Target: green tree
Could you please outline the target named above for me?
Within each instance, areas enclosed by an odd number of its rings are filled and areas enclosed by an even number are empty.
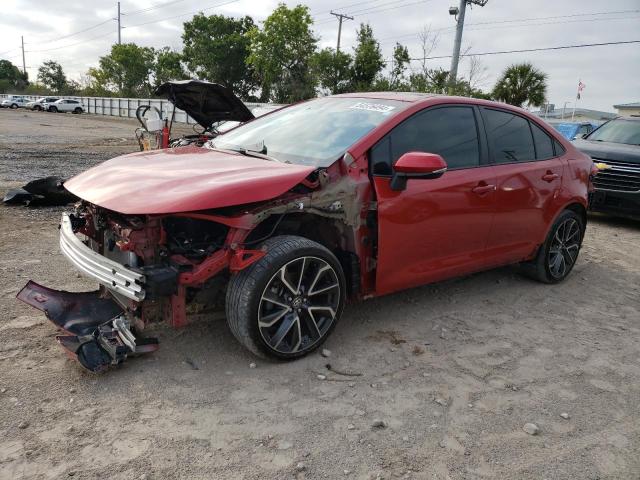
[[[110,54],[99,58],[99,67],[90,69],[88,74],[93,78],[94,90],[99,91],[109,91],[124,96],[146,96],[151,93],[150,76],[152,72],[154,63],[154,49],[147,47],[141,47],[133,43],[112,45]]]
[[[513,105],[521,107],[527,104],[534,106],[540,106],[544,104],[547,91],[547,75],[534,67],[531,63],[523,63],[509,66],[502,74],[494,87],[492,94],[494,99]]]
[[[400,90],[405,88],[406,84],[404,80],[404,75],[410,63],[410,58],[408,48],[397,42],[393,52],[393,64],[389,81],[391,90]]]
[[[333,94],[343,93],[349,91],[351,86],[350,76],[351,72],[353,58],[349,54],[342,52],[337,52],[332,48],[325,48],[312,56],[310,61],[313,73],[320,87],[329,91]]]
[[[28,75],[22,72],[8,60],[0,60],[0,93],[10,92],[12,91],[25,89],[28,84]]]
[[[247,16],[237,19],[220,15],[206,16],[202,13],[193,17],[191,21],[185,22],[182,37],[184,45],[183,58],[189,70],[194,73],[196,77],[221,84],[231,89],[242,98],[247,99],[256,86],[256,81],[253,68],[247,65],[247,60],[249,53],[250,40],[247,33],[256,26],[251,17]]]
[[[260,101],[272,100],[280,103],[293,102],[315,96],[315,80],[310,71],[311,58],[316,50],[317,41],[311,29],[312,21],[308,7],[299,5],[291,9],[284,4],[280,4],[265,21],[262,29],[254,28],[249,32],[250,44],[250,54],[246,62],[254,68],[260,80],[261,92]]]
[[[155,57],[152,70],[154,81],[154,87],[156,88],[163,83],[172,80],[180,80],[189,78],[182,64],[183,56],[178,52],[172,50],[168,47],[163,47],[163,48],[155,51]]]
[[[68,82],[61,65],[58,62],[51,60],[44,62],[38,69],[37,80],[48,89],[59,94],[66,93],[67,84]]]
[[[372,89],[376,77],[381,71],[385,63],[383,59],[381,50],[378,41],[374,38],[372,28],[367,24],[361,24],[357,33],[357,44],[354,50],[354,56],[352,72],[353,88],[358,91],[363,91]]]

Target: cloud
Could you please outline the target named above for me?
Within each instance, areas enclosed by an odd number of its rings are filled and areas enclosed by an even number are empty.
[[[606,3],[580,0],[530,0],[510,1],[492,0],[484,7],[467,8],[463,45],[470,46],[472,52],[482,52],[637,39],[637,27],[640,22],[640,6],[637,0],[617,0]],[[21,65],[20,36],[25,36],[27,65],[31,78],[35,77],[39,65],[47,59],[58,60],[70,76],[76,78],[98,63],[99,56],[106,54],[117,37],[115,17],[116,1],[111,8],[104,1],[48,0],[3,1],[3,12],[0,18],[0,54]],[[490,87],[503,69],[514,62],[529,61],[548,74],[549,99],[558,105],[574,100],[579,78],[587,85],[580,103],[582,107],[611,111],[614,103],[640,100],[637,80],[640,76],[640,48],[635,44],[589,48],[488,56],[480,57],[487,70],[486,88]],[[432,56],[451,55],[455,21],[447,12],[452,0],[400,0],[396,1],[384,0],[310,0],[306,2],[315,19],[314,31],[320,38],[320,47],[335,47],[337,36],[337,20],[328,13],[332,10],[354,15],[355,20],[343,23],[341,49],[351,51],[356,39],[355,32],[360,22],[370,23],[382,46],[385,58],[390,58],[396,40],[407,46],[412,57],[421,56],[418,33],[425,26],[440,30],[440,41]],[[123,41],[134,41],[144,46],[181,48],[182,24],[198,11],[236,16],[250,15],[259,23],[277,6],[278,0],[241,0],[222,5],[226,0],[122,0]],[[429,61],[430,66],[449,69],[450,58]],[[80,34],[55,41],[55,39],[93,26],[101,22],[105,23]],[[593,16],[589,13],[636,10],[629,13]],[[459,72],[465,73],[468,67],[463,59]],[[134,28],[133,24],[158,22]],[[288,0],[290,6],[302,2]],[[508,21],[538,18],[524,22]],[[144,12],[138,10],[160,6]]]

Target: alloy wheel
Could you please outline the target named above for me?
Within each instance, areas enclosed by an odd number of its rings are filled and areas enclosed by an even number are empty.
[[[567,275],[573,266],[578,256],[581,238],[581,228],[577,221],[573,218],[569,218],[561,223],[556,229],[549,249],[548,262],[549,271],[555,279],[560,279]]]
[[[258,310],[258,325],[261,336],[267,345],[276,352],[284,354],[293,354],[310,348],[322,339],[330,329],[336,318],[341,299],[341,289],[337,273],[327,261],[317,257],[306,256],[292,260],[279,269],[271,278],[267,284],[260,299]]]

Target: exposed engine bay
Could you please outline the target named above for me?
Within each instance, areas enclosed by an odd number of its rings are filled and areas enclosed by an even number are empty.
[[[360,289],[360,267],[356,255],[348,253],[355,249],[353,228],[360,223],[352,198],[344,196],[349,189],[339,185],[349,181],[344,177],[336,184],[330,183],[330,174],[324,170],[314,172],[275,202],[229,207],[208,211],[184,213],[125,215],[81,200],[73,212],[63,214],[60,229],[60,247],[62,252],[79,271],[101,284],[100,289],[94,292],[77,293],[56,291],[30,281],[17,297],[42,311],[64,333],[56,337],[60,345],[87,370],[98,373],[123,362],[126,358],[154,351],[159,347],[157,339],[143,337],[143,333],[148,323],[163,321],[174,327],[187,325],[187,308],[198,312],[224,309],[226,286],[230,277],[266,255],[261,243],[276,233],[298,233],[302,230],[345,254],[341,258],[352,280],[352,293]],[[346,168],[340,161],[334,168]]]

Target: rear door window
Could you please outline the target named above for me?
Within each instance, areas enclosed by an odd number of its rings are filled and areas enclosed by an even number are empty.
[[[443,107],[430,108],[414,115],[397,126],[371,149],[370,154],[372,173],[378,175],[390,175],[392,171],[392,165],[405,153],[413,151],[433,153],[441,155],[447,163],[449,169],[469,168],[478,166],[480,162],[480,152],[478,132],[473,108],[468,106],[449,106]]]
[[[509,163],[525,161],[531,161],[536,159],[534,143],[529,121],[517,115],[507,112],[493,109],[483,108],[489,140],[492,145],[492,152],[495,163]]]

